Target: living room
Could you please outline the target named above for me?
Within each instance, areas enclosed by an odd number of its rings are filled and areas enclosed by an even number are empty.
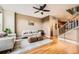
[[[39,4],[17,4],[19,5],[15,4],[10,5],[8,4],[1,4],[0,11],[0,19],[1,17],[0,24],[0,28],[1,26],[0,30],[1,34],[0,35],[1,39],[0,41],[2,44],[0,45],[0,49],[1,53],[5,53],[18,54],[27,52],[32,50],[36,48],[38,48],[42,46],[46,45],[46,46],[51,43],[56,43],[57,40],[59,35],[59,31],[58,31],[60,27],[62,27],[64,23],[68,21],[68,20],[73,18],[75,16],[73,15],[72,15],[65,10],[67,10],[74,7],[78,6],[78,4],[62,4],[64,5],[58,4],[60,5],[56,4],[41,4],[43,5]],[[61,54],[60,51],[59,53]],[[43,11],[42,9],[43,7]],[[38,9],[39,8],[41,9]]]

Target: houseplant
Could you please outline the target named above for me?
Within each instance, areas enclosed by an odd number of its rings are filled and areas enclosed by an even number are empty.
[[[10,28],[5,28],[4,32],[7,34],[11,34],[12,33]]]
[[[41,32],[41,36],[44,36],[45,34],[44,30],[38,30],[38,32]]]

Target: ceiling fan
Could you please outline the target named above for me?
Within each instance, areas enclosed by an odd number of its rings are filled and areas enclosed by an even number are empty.
[[[48,5],[46,4],[42,5],[44,6],[40,6],[40,8],[34,7],[33,8],[37,10],[39,10],[33,13],[38,13],[40,10],[42,15],[45,14],[42,12],[50,12],[50,10],[46,10],[45,7]]]

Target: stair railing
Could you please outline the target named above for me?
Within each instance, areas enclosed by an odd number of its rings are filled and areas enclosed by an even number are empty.
[[[79,20],[77,19],[73,20],[70,20],[65,23],[67,24],[65,24],[60,28],[59,29],[59,35],[63,34],[68,31],[79,26]]]

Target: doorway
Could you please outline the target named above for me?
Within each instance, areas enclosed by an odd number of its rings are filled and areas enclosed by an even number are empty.
[[[53,37],[53,23],[50,30],[51,34],[50,32],[51,37]]]

